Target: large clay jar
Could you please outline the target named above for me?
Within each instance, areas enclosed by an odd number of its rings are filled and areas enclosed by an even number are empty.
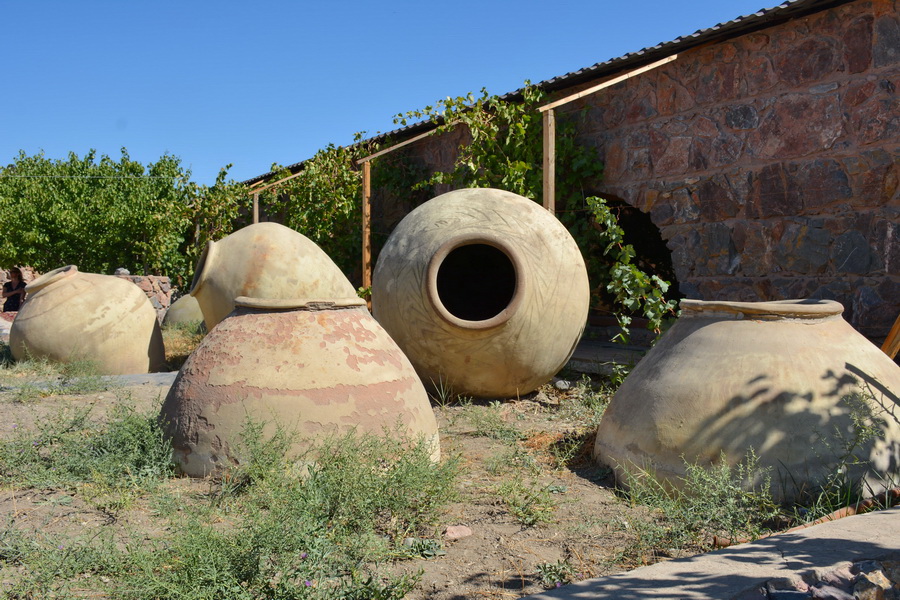
[[[297,435],[291,453],[300,454],[318,437],[354,431],[379,435],[399,433],[413,441],[422,435],[432,448],[435,461],[439,456],[437,424],[425,390],[406,357],[365,308],[364,302],[358,298],[325,302],[237,298],[235,311],[215,327],[186,361],[173,384],[161,410],[161,421],[173,440],[174,459],[186,475],[205,476],[242,459],[240,445],[242,431],[250,419],[264,424],[264,435],[272,435],[279,426]]]
[[[877,491],[900,472],[900,368],[840,317],[843,309],[838,302],[823,300],[791,300],[759,303],[682,300],[680,318],[638,364],[614,396],[601,421],[595,443],[595,456],[623,476],[623,468],[649,468],[676,487],[685,473],[685,461],[707,465],[718,461],[722,452],[731,465],[739,463],[752,448],[763,466],[772,468],[773,492],[779,499],[792,500],[804,489],[813,488],[841,462],[858,430],[852,419],[867,413],[882,437],[855,449],[856,457],[871,462],[871,471],[860,467],[848,475],[866,492]]]
[[[200,324],[203,320],[203,314],[198,302],[195,297],[189,295],[185,295],[176,300],[166,311],[162,324],[163,328],[179,325],[188,324]]]
[[[17,361],[32,357],[66,363],[85,360],[93,361],[101,374],[137,374],[161,369],[165,362],[165,352],[155,309],[140,288],[129,281],[113,276],[79,272],[76,266],[72,265],[53,270],[32,281],[26,288],[27,300],[17,315],[10,332],[10,348]]]
[[[556,374],[571,356],[583,330],[588,310],[589,288],[584,261],[571,235],[552,214],[528,199],[506,191],[484,188],[458,190],[437,197],[410,212],[395,229],[380,254],[373,276],[372,297],[374,315],[405,352],[424,381],[450,388],[457,393],[485,397],[508,397],[531,392]]]
[[[235,298],[239,296],[274,299],[315,298],[343,298],[357,295],[353,286],[331,259],[313,242],[301,234],[280,224],[268,222],[247,226],[216,242],[209,242],[197,263],[190,293],[196,298],[201,308],[207,328],[211,329],[233,310]]]

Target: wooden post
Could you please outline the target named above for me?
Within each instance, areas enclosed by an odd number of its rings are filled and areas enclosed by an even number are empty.
[[[253,194],[253,224],[257,224],[259,221],[259,192]]]
[[[363,172],[362,227],[362,287],[368,289],[372,286],[371,233],[371,168],[370,163],[368,160],[363,163]],[[368,307],[371,309],[371,299],[370,296],[367,300]]]
[[[550,109],[543,112],[543,206],[553,214],[555,215],[555,115],[554,109]]]
[[[891,359],[895,358],[900,350],[900,317],[899,315],[883,344],[882,349]]]

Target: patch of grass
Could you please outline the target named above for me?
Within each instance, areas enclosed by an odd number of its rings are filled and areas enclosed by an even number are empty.
[[[812,447],[819,459],[828,465],[824,473],[820,474],[816,485],[801,490],[800,499],[792,509],[791,516],[796,522],[803,523],[811,522],[845,507],[853,505],[867,497],[874,497],[880,490],[898,487],[900,481],[876,473],[869,461],[873,445],[884,438],[889,419],[897,419],[892,407],[888,407],[869,386],[861,388],[842,397],[838,405],[846,414],[847,420],[839,425],[835,424],[829,433],[817,432],[818,442]],[[803,488],[792,479],[790,483],[795,489]],[[877,480],[877,490],[871,487],[872,480]],[[860,480],[870,478],[861,485]]]
[[[108,380],[98,374],[97,364],[89,359],[75,360],[68,363],[58,363],[45,358],[34,358],[22,361],[14,361],[6,344],[4,349],[0,349],[0,389],[11,391],[13,401],[25,403],[56,395],[83,395],[105,391],[111,388]]]
[[[436,534],[443,507],[454,499],[459,462],[453,458],[437,464],[431,461],[432,445],[426,440],[409,440],[390,430],[383,436],[349,434],[326,439],[298,458],[290,458],[284,451],[298,440],[283,428],[267,438],[261,423],[248,422],[243,433],[242,463],[234,465],[215,485],[207,501],[187,501],[160,492],[155,513],[169,525],[157,538],[138,535],[72,540],[16,530],[13,520],[0,536],[0,558],[4,578],[17,581],[11,597],[63,597],[87,593],[103,593],[115,598],[202,599],[222,598],[397,599],[404,597],[419,579],[417,572],[382,576],[374,565],[381,561],[438,555],[442,550]],[[12,456],[18,465],[5,474],[7,484],[76,487],[76,495],[102,479],[151,490],[150,480],[172,476],[168,446],[160,453],[157,422],[125,407],[114,409],[105,425],[94,424],[87,411],[74,411],[38,432],[18,434],[1,446],[4,466]]]
[[[140,413],[128,402],[120,401],[113,406],[105,422],[91,418],[91,407],[80,407],[66,410],[40,422],[35,432],[16,427],[11,437],[0,441],[0,483],[7,486],[48,487],[63,487],[82,486],[84,491],[97,497],[143,488],[152,483],[157,483],[172,474],[171,448],[157,422],[157,410]]]
[[[505,420],[501,403],[495,401],[486,406],[473,405],[466,407],[465,418],[473,428],[473,435],[481,436],[509,443],[515,443],[525,437],[523,432]]]
[[[485,470],[490,474],[495,476],[510,475],[516,475],[525,471],[533,476],[537,476],[541,474],[542,470],[541,466],[533,455],[519,445],[504,446],[501,451],[490,456],[485,463]]]
[[[542,584],[548,588],[560,587],[573,581],[576,577],[576,570],[566,558],[552,563],[541,563],[536,566],[536,570]]]
[[[688,463],[681,487],[677,489],[658,479],[651,471],[637,468],[625,470],[625,482],[628,496],[632,502],[646,506],[653,511],[655,518],[636,527],[637,540],[629,553],[640,562],[652,562],[654,558],[672,549],[679,550],[689,548],[704,551],[712,548],[714,535],[730,539],[755,538],[770,531],[769,527],[781,511],[772,498],[768,471],[760,468],[757,456],[751,451],[742,463],[734,467],[729,466],[723,454],[717,463],[709,467]],[[748,489],[748,481],[762,481],[757,487]]]
[[[560,398],[559,408],[557,417],[581,422],[585,427],[594,428],[598,425],[614,392],[606,383],[596,384],[588,375],[583,375],[571,391]]]
[[[194,321],[167,325],[162,331],[166,357],[166,365],[169,370],[179,370],[187,358],[200,343],[206,334],[205,326],[202,321]]]
[[[513,479],[503,482],[498,489],[498,494],[517,521],[527,527],[532,527],[538,524],[552,521],[556,505],[550,486],[543,486],[534,480],[527,484],[518,479]]]

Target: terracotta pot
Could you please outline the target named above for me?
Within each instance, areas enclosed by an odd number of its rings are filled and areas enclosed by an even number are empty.
[[[456,393],[486,397],[505,397],[528,393],[546,382],[566,364],[585,326],[590,291],[584,262],[576,243],[558,220],[534,201],[497,189],[463,189],[441,195],[415,209],[401,221],[382,250],[373,275],[372,312],[408,356],[424,381],[448,385]]]
[[[598,460],[615,468],[620,478],[628,465],[648,467],[676,487],[685,473],[684,460],[710,465],[724,453],[730,465],[740,462],[752,447],[763,466],[773,468],[773,491],[778,498],[789,500],[816,484],[834,469],[854,433],[852,407],[871,413],[883,438],[858,448],[858,457],[871,461],[872,471],[856,470],[850,477],[876,494],[900,472],[900,368],[840,317],[843,309],[838,302],[823,300],[791,300],[761,303],[681,301],[682,316],[638,364],[614,396],[598,428],[594,452]]]
[[[35,357],[66,363],[81,360],[93,360],[101,374],[135,374],[162,369],[165,362],[165,352],[155,309],[140,288],[129,281],[113,276],[79,272],[76,266],[72,265],[53,270],[32,281],[26,288],[28,299],[19,312],[10,332],[10,344],[13,355],[17,360]]]
[[[169,307],[164,316],[162,326],[167,327],[179,324],[190,323],[201,323],[203,320],[203,314],[199,304],[195,297],[188,295],[181,297],[177,300]]]
[[[249,417],[266,424],[264,433],[271,436],[279,424],[298,435],[291,452],[298,453],[320,436],[357,430],[361,433],[383,434],[388,429],[412,437],[423,436],[433,444],[433,459],[439,459],[437,424],[425,390],[406,357],[368,312],[359,297],[336,302],[316,302],[238,298],[236,310],[212,330],[187,360],[175,380],[164,403],[160,418],[173,440],[175,462],[190,476],[204,476],[215,472],[222,466],[240,461],[240,435]]]
[[[190,293],[199,302],[207,327],[211,329],[233,310],[235,297],[242,296],[257,298],[282,299],[306,298],[335,299],[356,296],[355,289],[333,261],[313,242],[301,234],[280,224],[267,222],[247,226],[216,242],[209,242],[197,263]]]

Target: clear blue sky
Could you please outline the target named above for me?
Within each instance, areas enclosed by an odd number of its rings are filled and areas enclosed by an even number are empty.
[[[48,158],[64,158],[71,150],[82,156],[91,148],[117,159],[125,146],[132,158],[146,164],[167,153],[180,157],[198,183],[212,184],[220,168],[232,162],[229,178],[244,180],[269,171],[272,163],[291,164],[307,158],[329,143],[349,144],[358,130],[372,135],[394,129],[392,115],[485,87],[497,95],[518,89],[526,79],[539,82],[778,4],[778,0],[567,0],[455,1],[293,1],[121,0],[95,1],[0,0],[3,91],[0,95],[0,164],[10,164],[20,149],[31,155],[43,150]]]

